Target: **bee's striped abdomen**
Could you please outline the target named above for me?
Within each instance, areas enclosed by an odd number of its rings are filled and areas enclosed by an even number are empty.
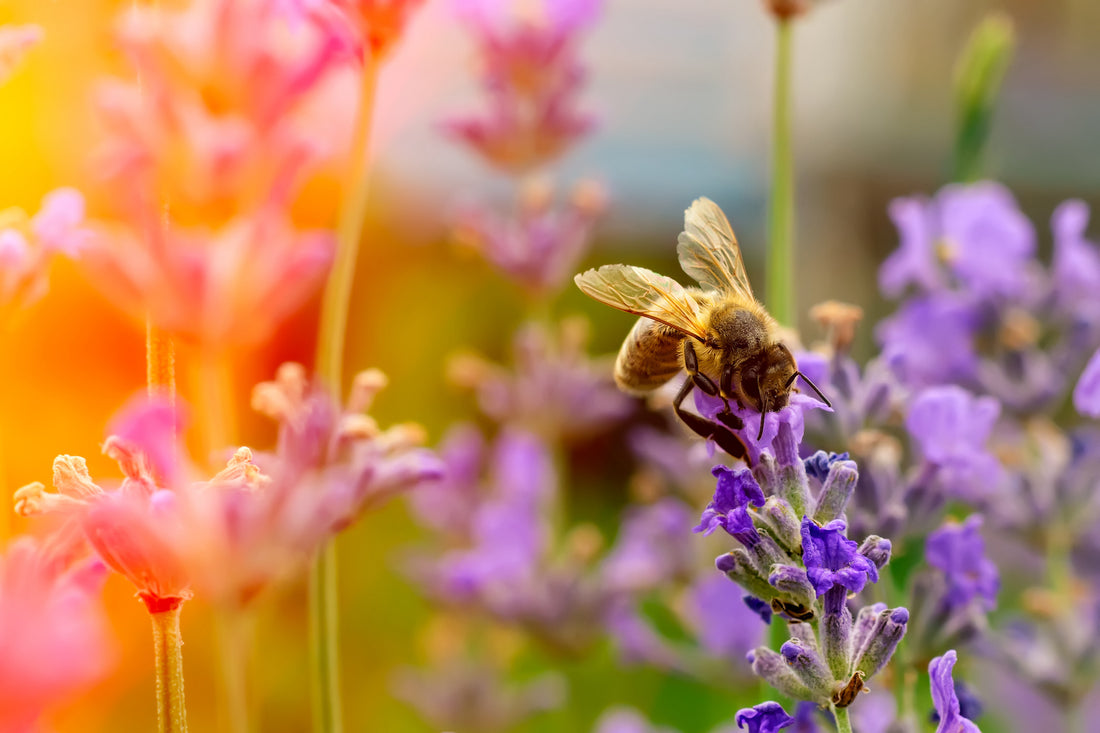
[[[661,386],[682,369],[679,351],[680,342],[686,337],[682,333],[648,318],[640,317],[621,346],[615,365],[614,378],[620,388],[629,392],[647,392]]]

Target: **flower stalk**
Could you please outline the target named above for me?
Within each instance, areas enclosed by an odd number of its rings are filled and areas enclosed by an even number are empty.
[[[778,17],[777,22],[775,77],[773,117],[772,179],[768,218],[769,234],[766,267],[767,298],[770,312],[783,325],[794,326],[793,256],[794,210],[793,157],[792,151],[791,98],[792,18]]]
[[[157,716],[159,733],[186,733],[187,726],[184,696],[184,683],[182,657],[182,639],[179,622],[181,605],[177,604],[171,608],[150,613],[153,628],[156,677]]]
[[[832,704],[831,708],[834,715],[837,727],[837,733],[853,733],[848,711],[847,707],[838,707]]]
[[[347,177],[339,215],[336,258],[324,292],[317,348],[317,374],[338,401],[342,393],[343,365],[349,307],[363,225],[366,215],[369,180],[369,143],[379,64],[376,58],[365,61],[361,79],[360,97]],[[342,731],[339,681],[337,593],[336,588],[336,550],[331,542],[318,554],[310,573],[310,631],[315,731]]]

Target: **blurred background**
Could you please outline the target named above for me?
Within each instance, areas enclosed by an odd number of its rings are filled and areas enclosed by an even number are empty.
[[[885,307],[875,283],[876,268],[898,241],[885,209],[893,196],[933,192],[947,180],[953,133],[951,80],[956,56],[976,23],[991,9],[1003,9],[1014,21],[1019,44],[1002,91],[990,147],[991,172],[1013,190],[1049,248],[1048,218],[1056,202],[1073,197],[1100,204],[1100,4],[1086,0],[967,2],[952,0],[826,0],[795,28],[794,85],[798,222],[796,246],[799,322],[807,342],[817,336],[805,310],[829,297],[863,305],[872,323]],[[774,30],[759,1],[607,0],[601,18],[582,43],[589,76],[584,97],[600,125],[550,171],[562,187],[585,175],[602,181],[611,200],[584,266],[623,261],[675,274],[674,246],[685,206],[706,194],[724,208],[738,234],[753,282],[762,284]],[[512,335],[524,315],[523,296],[485,264],[456,248],[449,233],[458,206],[469,200],[509,201],[511,184],[440,132],[443,117],[477,108],[472,45],[444,0],[427,0],[380,85],[370,220],[356,282],[347,361],[349,370],[378,365],[392,378],[373,412],[382,424],[415,419],[436,443],[450,424],[473,414],[473,399],[444,380],[447,355],[466,347],[507,363]],[[5,531],[41,531],[11,516],[10,492],[29,481],[48,480],[51,461],[59,452],[86,456],[94,476],[114,477],[118,469],[98,452],[108,418],[144,381],[144,327],[121,316],[87,280],[78,263],[62,262],[52,272],[50,292],[0,340],[0,441]],[[126,4],[96,0],[7,0],[0,4],[0,23],[38,23],[46,35],[0,92],[0,205],[34,209],[44,192],[67,183],[86,192],[92,217],[106,205],[88,158],[98,135],[89,97],[98,77],[126,72],[110,40],[115,13]],[[423,660],[426,604],[397,568],[403,554],[426,538],[398,501],[340,537],[344,683],[348,731],[419,731],[432,729],[392,694],[394,670]],[[563,665],[572,691],[569,718],[546,716],[523,731],[582,730],[608,702],[630,703],[687,731],[703,729],[739,707],[707,684],[650,671],[620,668],[609,648]],[[120,653],[113,676],[50,720],[60,732],[152,728],[153,714],[146,615],[124,580],[114,576],[106,587]],[[261,604],[254,686],[263,731],[300,731],[309,727],[304,586],[292,584],[270,593]],[[234,354],[234,381],[242,444],[270,446],[275,429],[248,410],[249,390],[287,359],[311,364],[319,299],[315,297],[264,346]],[[193,730],[213,730],[218,715],[210,611],[197,599],[184,614],[188,698]],[[610,531],[628,489],[579,448],[572,510]],[[614,353],[631,321],[568,290],[552,305],[555,316],[582,312],[594,321],[593,353]],[[310,183],[296,213],[306,222],[330,223],[336,178],[330,170]],[[863,328],[855,354],[862,359],[873,351],[870,328]],[[351,94],[351,78],[333,80],[332,95]],[[612,464],[625,449],[611,438]]]

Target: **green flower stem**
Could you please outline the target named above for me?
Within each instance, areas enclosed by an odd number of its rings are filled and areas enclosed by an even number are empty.
[[[316,370],[320,379],[338,400],[342,393],[343,365],[349,308],[358,252],[366,210],[368,187],[369,142],[378,71],[378,61],[368,59],[362,72],[361,93],[350,157],[350,166],[339,214],[336,257],[324,294],[317,347]],[[313,673],[312,682],[315,730],[331,733],[342,731],[338,646],[338,627],[335,546],[330,542],[318,555],[310,572],[310,638]]]
[[[229,730],[235,733],[248,733],[251,729],[249,721],[248,684],[248,661],[251,644],[251,619],[247,610],[238,607],[220,609],[215,619],[217,639],[221,658],[223,693],[222,703],[229,725]]]
[[[154,641],[158,729],[159,733],[186,733],[187,727],[184,693],[184,684],[182,654],[183,644],[180,629],[180,614],[181,606],[177,605],[174,609],[149,614],[152,620]]]
[[[339,673],[336,565],[336,550],[334,542],[330,542],[322,549],[311,570],[309,580],[309,605],[312,676],[312,692],[314,703],[314,731],[336,733],[343,730]]]
[[[792,20],[780,17],[777,21],[776,57],[773,120],[772,181],[768,217],[769,238],[766,265],[766,293],[770,313],[784,326],[795,326],[793,275],[794,193],[791,118],[791,92]]]
[[[837,733],[853,733],[853,731],[849,717],[848,708],[839,708],[834,705],[831,706],[837,725]]]

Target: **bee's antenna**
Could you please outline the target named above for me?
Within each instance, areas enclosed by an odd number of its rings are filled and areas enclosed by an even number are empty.
[[[757,390],[761,400],[760,425],[757,441],[759,442],[762,438],[764,430],[766,414],[768,410],[768,406],[766,398],[761,389],[761,383],[759,375],[757,377]]]
[[[789,388],[796,378],[801,377],[816,393],[825,404],[831,408],[831,403],[816,385],[805,375],[799,371],[796,371],[788,380],[785,389]]]

